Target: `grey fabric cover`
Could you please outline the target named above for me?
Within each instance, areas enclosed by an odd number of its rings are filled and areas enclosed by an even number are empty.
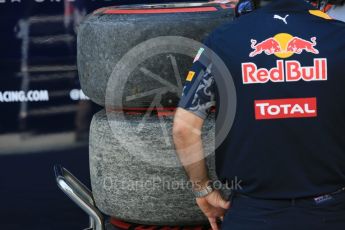
[[[193,39],[201,42],[206,35],[219,25],[232,19],[233,15],[233,9],[222,9],[218,4],[218,11],[213,12],[181,13],[147,14],[103,14],[102,12],[109,8],[104,8],[96,13],[89,15],[87,19],[81,24],[78,30],[77,46],[78,54],[78,68],[81,85],[84,93],[94,102],[102,106],[105,106],[105,95],[107,83],[112,71],[116,64],[130,49],[144,41],[161,36],[181,36]],[[137,72],[135,77],[131,78],[128,83],[125,90],[125,94],[130,95],[140,92],[144,92],[161,87],[160,83],[151,79],[140,72]],[[149,67],[152,72],[158,74],[172,83],[176,81],[171,63],[167,58],[167,53],[166,55],[153,58],[145,61],[144,66]],[[176,56],[177,64],[181,78],[185,78],[192,63],[192,57]],[[123,107],[148,107],[152,98],[144,98],[130,103],[125,102]],[[177,95],[170,94],[163,97],[163,101],[176,101]],[[140,5],[136,5],[129,8],[143,7]],[[175,8],[173,5],[168,8]]]
[[[133,129],[133,124],[141,121],[142,117],[133,115],[126,117],[127,120],[123,121],[123,128],[112,130],[109,125],[107,116],[104,109],[94,115],[90,129],[90,144],[89,149],[91,181],[93,194],[98,208],[106,214],[126,221],[144,224],[167,225],[192,225],[204,223],[206,219],[196,205],[195,200],[188,186],[178,186],[187,184],[187,178],[182,167],[166,167],[149,163],[129,153],[119,139],[124,137],[128,140],[125,145],[133,145],[131,138],[126,130]],[[148,120],[140,135],[146,136],[144,147],[137,150],[143,155],[148,155],[152,154],[151,149],[156,149],[161,152],[162,158],[173,159],[178,161],[175,154],[171,153],[167,153],[163,151],[165,143],[160,140],[160,126],[158,117],[154,117]],[[205,140],[205,134],[210,139],[209,131],[214,124],[214,116],[211,116],[205,121],[203,138],[206,143],[214,143],[214,140]],[[210,167],[210,175],[215,180],[214,162],[213,155],[210,155],[207,160]],[[172,126],[172,117],[167,117],[163,120],[167,126],[170,134]],[[209,144],[205,149],[211,149],[214,147]],[[211,136],[214,138],[214,132]]]
[[[341,5],[343,6],[334,6],[327,12],[332,18],[345,22],[345,5]]]

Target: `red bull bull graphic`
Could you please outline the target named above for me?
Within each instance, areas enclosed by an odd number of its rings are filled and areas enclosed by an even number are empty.
[[[319,54],[319,52],[318,50],[314,48],[317,44],[316,41],[316,37],[312,37],[311,40],[311,42],[300,38],[298,37],[294,37],[293,39],[289,41],[287,48],[287,52],[292,52],[297,54],[301,54],[304,51],[315,54]]]
[[[286,33],[280,33],[259,43],[255,39],[251,39],[251,47],[253,50],[249,55],[249,57],[254,57],[260,54],[264,53],[267,55],[271,55],[273,54],[278,57],[282,58],[286,58],[291,56],[294,54],[300,54],[304,51],[308,53],[319,54],[319,51],[315,47],[317,44],[316,37],[312,37],[309,41],[296,36],[291,35]]]
[[[257,44],[257,40],[252,39],[251,42],[251,48],[255,50],[249,54],[250,57],[253,57],[260,54],[264,52],[267,55],[271,55],[273,54],[281,51],[280,43],[273,38],[269,38],[262,42]]]

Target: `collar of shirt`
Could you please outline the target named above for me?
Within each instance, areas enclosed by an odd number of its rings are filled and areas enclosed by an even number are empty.
[[[301,11],[316,10],[316,8],[309,3],[304,0],[272,0],[272,2],[261,8],[262,11],[269,12],[286,12]]]

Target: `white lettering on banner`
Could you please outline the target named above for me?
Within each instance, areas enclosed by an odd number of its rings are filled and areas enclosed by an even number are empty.
[[[47,90],[32,90],[27,92],[23,91],[7,91],[1,92],[0,90],[0,102],[8,102],[6,103],[13,102],[32,102],[45,101],[49,101],[49,94]]]
[[[71,100],[77,101],[80,100],[89,100],[89,99],[84,93],[81,89],[73,89],[70,91],[70,95],[69,93]]]

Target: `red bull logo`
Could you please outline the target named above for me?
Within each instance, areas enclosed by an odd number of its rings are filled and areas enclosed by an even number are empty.
[[[271,38],[269,38],[259,43],[254,39],[251,40],[251,47],[253,50],[249,55],[249,57],[254,57],[260,54],[264,53],[267,55],[274,55],[280,58],[287,58],[295,54],[301,54],[302,52],[306,52],[315,54],[319,54],[319,51],[315,47],[317,44],[316,37],[311,37],[310,41],[285,33],[280,33]]]
[[[262,68],[258,68],[256,64],[250,62],[246,63],[242,63],[242,76],[243,84],[252,84],[272,82],[287,82],[308,81],[326,81],[328,76],[327,75],[327,59],[324,58],[314,59],[314,62],[312,66],[302,66],[299,61],[290,60],[285,62],[282,60],[276,60],[276,66],[271,69]]]
[[[251,84],[273,82],[321,81],[326,81],[328,77],[327,74],[327,58],[315,58],[312,66],[303,66],[298,60],[289,60],[285,61],[280,59],[283,59],[288,58],[295,54],[300,54],[304,52],[315,54],[319,54],[319,50],[315,48],[317,44],[316,37],[311,37],[309,41],[286,33],[280,33],[259,43],[253,39],[251,41],[251,47],[253,50],[249,55],[249,57],[254,57],[261,54],[274,55],[279,58],[276,62],[276,66],[270,69],[258,67],[255,63],[250,62],[242,63],[242,76],[243,84]]]

